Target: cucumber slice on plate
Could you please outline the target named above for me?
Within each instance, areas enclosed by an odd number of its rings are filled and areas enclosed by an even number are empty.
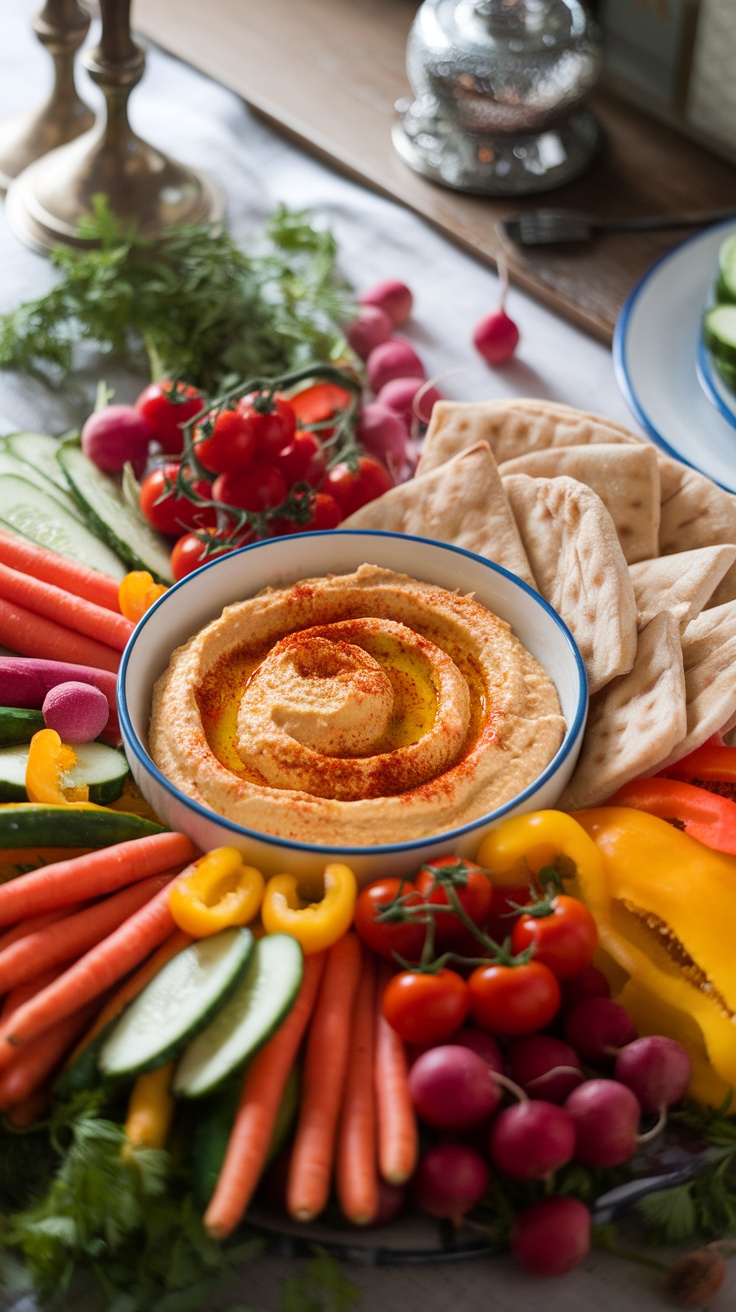
[[[723,362],[731,368],[736,367],[736,305],[721,304],[713,307],[706,312],[703,319],[703,341],[715,359]]]
[[[19,458],[10,451],[0,447],[0,478],[10,474],[27,480],[55,499],[71,515],[80,522],[84,522],[83,514],[68,491],[64,491],[57,483],[53,483],[39,470],[29,463]]]
[[[716,299],[723,302],[736,302],[736,234],[732,234],[722,242],[719,249],[718,262],[718,276],[716,284]]]
[[[64,774],[64,782],[69,786],[89,786],[89,802],[106,805],[118,799],[122,794],[125,781],[129,773],[129,767],[123,752],[101,743],[92,742],[73,746],[77,760],[74,767]],[[25,781],[28,752],[28,745],[0,747],[0,802],[27,801]]]
[[[64,441],[57,450],[59,463],[88,522],[113,551],[133,569],[149,571],[158,582],[169,584],[173,581],[170,564],[171,544],[127,504],[117,483],[99,469],[86,455],[77,441]]]
[[[45,724],[42,712],[38,710],[15,707],[0,707],[0,746],[6,747],[24,743],[29,743],[34,734],[44,728]]]
[[[134,1076],[157,1067],[176,1057],[226,1003],[246,970],[254,942],[252,933],[246,928],[229,928],[191,944],[168,962],[126,1009],[107,1038],[98,1055],[99,1068],[105,1076]]]
[[[264,936],[256,942],[247,970],[230,999],[217,1013],[212,1021],[184,1051],[174,1075],[172,1090],[176,1095],[193,1098],[212,1093],[232,1074],[246,1063],[279,1026],[295,1001],[303,976],[303,954],[300,944],[291,935],[277,933]]]
[[[0,479],[0,527],[9,529],[41,546],[119,579],[124,577],[127,569],[119,557],[85,524],[65,510],[55,498],[24,478],[8,473]]]
[[[1,440],[3,448],[25,463],[30,464],[42,475],[60,489],[69,492],[69,485],[57,459],[60,439],[45,434],[33,432],[16,432],[8,435]]]

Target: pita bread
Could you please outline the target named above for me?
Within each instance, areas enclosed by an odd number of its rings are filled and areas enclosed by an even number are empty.
[[[654,771],[682,738],[687,724],[685,680],[678,622],[669,612],[660,612],[641,632],[633,669],[629,673],[613,681],[591,700],[582,750],[572,777],[557,804],[562,810],[573,810],[601,804],[626,782]]]
[[[341,528],[378,529],[433,538],[475,552],[502,566],[536,588],[532,571],[502,485],[495,461],[487,444],[480,443],[462,452],[440,467],[397,486],[367,504],[343,521]]]
[[[529,452],[553,447],[587,445],[595,443],[640,443],[641,439],[613,421],[561,404],[540,399],[508,398],[483,403],[439,401],[435,403],[423,444],[417,472],[424,473],[440,465],[458,452],[480,441],[487,441],[499,464]]]
[[[579,647],[587,672],[591,694],[632,668],[637,650],[637,611],[632,581],[612,520],[601,499],[591,489],[571,478],[535,479],[523,474],[513,474],[502,479],[538,588],[569,627]]]
[[[639,613],[639,627],[643,628],[659,611],[666,610],[676,616],[682,630],[702,611],[721,579],[736,559],[736,544],[704,547],[639,562],[629,566]]]
[[[659,541],[660,555],[667,555],[689,549],[720,544],[736,544],[736,498],[712,482],[708,477],[661,453],[659,459],[662,494]],[[711,598],[711,605],[719,605],[736,598],[736,564],[726,572]]]
[[[721,731],[736,716],[736,602],[730,602],[704,611],[688,625],[682,637],[687,709],[687,728],[684,736],[667,755],[657,768],[664,768],[704,743],[713,733]]]
[[[652,445],[600,443],[586,446],[557,447],[531,452],[500,465],[500,474],[525,473],[533,477],[569,476],[583,483],[598,494],[611,515],[626,561],[630,564],[657,556],[659,551],[660,486],[657,453]]]

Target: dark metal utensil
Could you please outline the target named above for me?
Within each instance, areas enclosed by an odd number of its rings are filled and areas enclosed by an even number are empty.
[[[684,212],[678,214],[639,216],[620,218],[603,219],[578,211],[554,208],[541,208],[500,220],[500,226],[508,238],[523,246],[591,241],[597,233],[649,231],[702,226],[736,216],[736,203],[731,208]]]
[[[613,1220],[631,1207],[644,1196],[686,1183],[693,1179],[712,1162],[718,1159],[723,1153],[724,1149],[716,1147],[707,1147],[689,1154],[681,1165],[669,1170],[631,1180],[610,1190],[597,1198],[592,1208],[593,1224],[605,1224]]]

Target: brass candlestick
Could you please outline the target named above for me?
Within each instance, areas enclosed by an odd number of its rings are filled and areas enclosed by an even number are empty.
[[[90,15],[74,0],[49,0],[33,19],[33,27],[38,39],[51,55],[54,62],[54,80],[51,94],[44,104],[0,122],[0,190],[6,190],[12,180],[32,162],[52,149],[72,140],[90,129],[94,121],[94,113],[77,94],[74,78],[74,56],[86,37],[90,24]]]
[[[79,236],[78,221],[93,214],[93,197],[105,193],[112,213],[123,226],[135,223],[141,236],[154,239],[163,228],[173,223],[193,223],[222,216],[225,201],[219,188],[211,180],[174,161],[139,138],[130,128],[127,108],[129,96],[143,75],[146,54],[132,39],[130,27],[130,0],[100,0],[101,34],[99,45],[84,57],[85,66],[105,97],[105,109],[95,127],[77,139],[52,151],[25,169],[8,189],[6,208],[8,220],[16,235],[34,249],[44,252],[59,244],[88,247],[97,243]]]

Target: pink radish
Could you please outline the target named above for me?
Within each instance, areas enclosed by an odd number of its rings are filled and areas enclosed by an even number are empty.
[[[692,1072],[690,1057],[681,1044],[667,1037],[654,1035],[640,1038],[626,1045],[618,1055],[614,1069],[614,1078],[627,1086],[636,1096],[645,1113],[659,1113],[681,1101],[687,1092]]]
[[[572,1117],[563,1107],[540,1099],[520,1102],[501,1111],[491,1127],[490,1140],[490,1153],[493,1164],[510,1179],[521,1181],[543,1180],[572,1159],[576,1141],[575,1125]]]
[[[507,1074],[530,1098],[541,1098],[553,1103],[562,1103],[571,1091],[583,1081],[584,1075],[577,1053],[570,1045],[554,1037],[540,1034],[536,1034],[513,1039],[506,1052]]]
[[[0,657],[0,705],[30,709],[41,709],[48,691],[64,682],[75,681],[92,685],[103,692],[107,700],[110,719],[104,734],[106,741],[119,742],[120,738],[116,707],[116,676],[108,672],[77,664],[36,658]]]
[[[409,342],[398,338],[391,338],[374,348],[366,360],[366,369],[368,381],[374,393],[378,393],[386,383],[395,378],[413,376],[423,380],[426,376],[424,367],[417,353]]]
[[[409,1093],[418,1115],[422,1120],[436,1128],[457,1132],[478,1125],[494,1112],[501,1099],[501,1091],[487,1062],[477,1053],[462,1045],[445,1043],[425,1051],[414,1061],[409,1074]]]
[[[413,1182],[414,1197],[421,1210],[433,1216],[459,1221],[466,1212],[480,1201],[486,1192],[490,1181],[490,1173],[485,1160],[477,1150],[461,1143],[441,1143],[426,1150],[420,1161]]]
[[[578,1003],[569,1013],[564,1021],[564,1038],[576,1051],[584,1062],[594,1066],[610,1066],[619,1049],[630,1043],[638,1037],[638,1032],[632,1018],[622,1005],[607,997],[591,996]]]
[[[81,443],[83,452],[103,471],[113,473],[121,471],[127,462],[131,463],[137,475],[144,470],[150,443],[154,440],[154,434],[147,421],[132,405],[113,404],[94,411],[85,422],[81,431]]]
[[[47,693],[43,703],[42,710],[46,727],[56,730],[63,742],[71,744],[92,742],[105,730],[110,716],[110,710],[106,696],[100,689],[88,683],[77,681],[68,681],[57,685]]]
[[[516,1216],[511,1233],[511,1251],[520,1264],[533,1274],[542,1277],[562,1275],[573,1269],[589,1253],[591,1245],[591,1215],[589,1209],[580,1201],[572,1197],[548,1197],[525,1208]]]
[[[394,326],[399,326],[407,321],[411,314],[413,306],[413,295],[408,286],[399,280],[383,280],[365,292],[359,297],[361,304],[377,306],[387,313]]]
[[[364,305],[355,319],[345,327],[345,336],[350,346],[362,360],[366,360],[371,351],[377,346],[386,341],[392,336],[393,324],[388,314],[378,305]]]
[[[392,470],[400,471],[407,459],[409,436],[405,423],[392,411],[376,402],[364,405],[361,410],[356,431],[356,437],[361,446],[372,455],[384,460]]]
[[[442,399],[442,395],[436,387],[418,377],[392,378],[381,388],[376,398],[376,402],[396,412],[404,421],[409,429],[416,420],[426,426],[429,422],[435,402]]]
[[[520,339],[519,329],[506,312],[505,301],[508,289],[508,274],[505,262],[499,259],[498,266],[500,281],[499,305],[497,309],[484,317],[477,323],[472,336],[473,344],[481,356],[491,365],[499,365],[509,362],[514,355]]]
[[[640,1105],[634,1093],[623,1084],[611,1079],[594,1078],[585,1081],[570,1094],[563,1106],[575,1123],[575,1159],[587,1167],[603,1169],[622,1165],[634,1156],[639,1142]]]

